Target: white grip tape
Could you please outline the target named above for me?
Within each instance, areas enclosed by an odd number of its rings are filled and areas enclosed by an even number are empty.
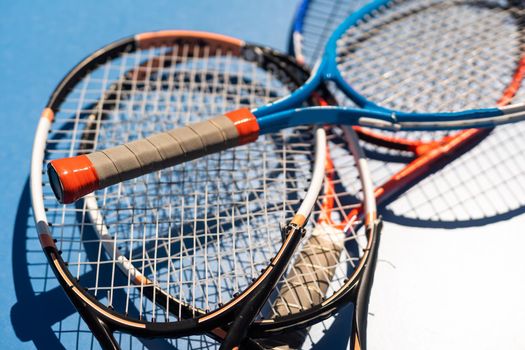
[[[324,300],[327,291],[334,276],[344,245],[344,234],[339,230],[328,225],[322,224],[315,228],[311,236],[304,246],[299,256],[294,264],[294,267],[286,277],[286,281],[281,288],[280,295],[276,300],[274,306],[274,312],[276,315],[283,316],[309,308],[314,305],[319,305]]]
[[[227,116],[220,116],[212,119],[192,124],[165,132],[157,134],[116,147],[92,153],[87,156],[92,163],[97,173],[100,188],[105,187],[149,173],[229,148],[237,145],[239,140],[239,134],[235,125]]]

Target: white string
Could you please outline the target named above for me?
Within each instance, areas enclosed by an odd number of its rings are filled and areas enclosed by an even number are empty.
[[[213,310],[232,299],[234,294],[246,288],[268,263],[282,242],[279,223],[289,221],[298,208],[309,184],[312,160],[310,156],[313,141],[311,131],[306,129],[261,138],[258,142],[147,176],[95,193],[92,210],[100,220],[96,231],[108,233],[103,246],[97,238],[85,238],[80,242],[76,212],[86,210],[68,206],[64,207],[64,219],[60,220],[65,233],[58,244],[75,253],[74,260],[66,253],[64,257],[78,276],[91,268],[99,270],[93,284],[85,286],[94,293],[105,292],[116,311],[148,321],[157,320],[181,319],[183,309],[173,310],[171,304],[158,305],[144,295],[147,281],[175,298],[203,310]],[[100,79],[104,71],[95,70],[77,89],[84,88],[86,96],[78,98],[77,90],[72,91],[73,100],[65,100],[80,116],[91,111],[87,100],[95,103],[101,99],[101,86],[110,86],[113,79],[121,79],[119,85],[126,90],[113,95],[110,101],[101,102],[88,131],[84,125],[75,133],[66,131],[71,138],[56,140],[58,151],[49,153],[52,159],[79,153],[78,146],[89,132],[99,150],[132,139],[238,108],[259,105],[290,92],[276,77],[257,67],[256,63],[243,61],[229,53],[216,51],[211,57],[209,51],[185,47],[169,47],[129,53],[105,64],[106,78]],[[60,132],[60,127],[70,119],[72,114],[68,108],[58,111],[51,137]],[[124,79],[123,74],[138,64],[143,65],[140,70]],[[45,187],[50,210],[54,210],[50,189],[47,183]],[[84,250],[94,249],[98,261],[90,261]],[[116,303],[119,289],[125,291],[126,302]],[[117,277],[123,267],[128,269],[125,276]],[[112,271],[107,277],[103,271]],[[87,217],[84,224],[90,224]]]

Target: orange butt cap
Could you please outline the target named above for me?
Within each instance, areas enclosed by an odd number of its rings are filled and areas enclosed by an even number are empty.
[[[234,111],[225,114],[234,124],[237,129],[239,136],[239,143],[240,145],[252,142],[258,139],[259,133],[259,126],[256,118],[249,109],[245,108]]]
[[[67,204],[75,201],[83,196],[96,190],[99,186],[99,180],[95,169],[88,157],[84,155],[74,157],[52,160],[48,166],[48,174],[53,191],[59,202]]]

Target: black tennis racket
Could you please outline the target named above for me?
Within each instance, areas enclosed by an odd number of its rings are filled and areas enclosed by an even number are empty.
[[[31,178],[33,205],[41,242],[56,275],[71,300],[104,348],[119,347],[112,334],[116,330],[144,337],[174,337],[205,332],[224,340],[228,326],[246,301],[262,286],[277,284],[303,234],[312,234],[306,220],[319,196],[326,160],[323,129],[305,129],[268,135],[256,143],[190,163],[180,168],[162,171],[94,193],[75,205],[62,206],[53,201],[50,183],[42,179],[42,169],[52,159],[79,154],[133,140],[152,132],[166,130],[228,109],[268,102],[288,93],[301,84],[296,77],[301,68],[289,68],[295,64],[271,50],[227,37],[205,33],[172,31],[142,34],[107,46],[81,62],[57,87],[42,115],[35,139]],[[343,216],[363,207],[362,197],[352,197],[364,191],[357,178],[358,167],[340,131],[335,131],[328,142],[340,152],[340,171],[352,170],[356,178],[334,212],[345,223],[349,248],[341,261],[350,280],[337,282],[337,291],[329,303],[308,306],[290,316],[274,313],[266,319],[256,319],[250,335],[264,336],[316,320],[336,310],[343,301],[346,292],[353,289],[366,263],[377,225],[373,208],[363,208],[367,221],[363,229],[357,216],[353,221]],[[95,280],[76,280],[75,276],[95,270]],[[337,182],[341,190],[345,184]]]

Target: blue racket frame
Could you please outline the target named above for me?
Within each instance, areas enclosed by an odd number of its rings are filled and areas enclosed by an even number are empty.
[[[337,41],[348,29],[373,12],[393,2],[393,0],[375,0],[352,13],[333,33],[326,44],[322,58],[317,63],[309,80],[290,95],[271,104],[253,109],[252,113],[257,117],[260,129],[260,134],[275,132],[284,128],[293,127],[306,124],[325,124],[358,125],[390,130],[440,130],[491,127],[501,124],[519,121],[525,119],[525,104],[515,105],[499,108],[473,109],[455,112],[416,113],[389,109],[379,106],[354,90],[344,79],[337,67]],[[356,103],[361,109],[339,106],[299,108],[303,102],[321,85],[328,81],[334,82],[340,90]],[[303,18],[300,14],[306,12],[310,0],[304,0],[300,5],[299,12],[294,24],[294,31],[301,32],[303,28]]]

